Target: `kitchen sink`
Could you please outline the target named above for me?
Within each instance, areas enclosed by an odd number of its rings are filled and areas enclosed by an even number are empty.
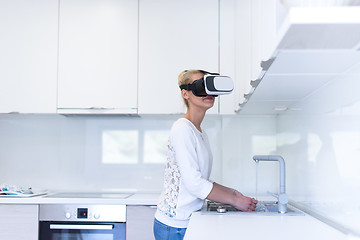
[[[208,201],[206,202],[202,211],[203,214],[236,214],[269,215],[273,215],[271,216],[277,215],[294,216],[298,216],[305,215],[304,213],[292,206],[288,204],[287,207],[287,212],[285,213],[279,213],[278,210],[278,203],[275,201],[259,201],[256,208],[256,211],[252,212],[245,212],[238,210],[232,206],[230,205]]]

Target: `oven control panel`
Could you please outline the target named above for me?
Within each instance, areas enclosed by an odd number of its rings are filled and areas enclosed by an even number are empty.
[[[101,221],[122,222],[126,222],[126,205],[67,205],[49,204],[40,205],[40,220],[43,221]]]
[[[96,208],[89,211],[89,208],[78,208],[76,209],[72,209],[73,210],[71,213],[71,209],[67,209],[66,208],[65,217],[67,219],[83,219],[96,220],[100,219],[100,212],[98,212]],[[94,212],[91,211],[94,210]]]

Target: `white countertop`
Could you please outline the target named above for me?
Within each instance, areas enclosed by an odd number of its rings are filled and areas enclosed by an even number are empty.
[[[285,216],[281,215],[275,216],[270,216],[246,214],[204,214],[201,212],[197,212],[192,215],[184,240],[202,240],[200,239],[213,240],[224,239],[228,240],[246,238],[248,237],[254,240],[260,239],[275,240],[290,239],[295,240],[299,239],[314,240],[322,239],[333,240],[344,240],[348,239],[346,235],[324,223],[306,214],[299,216]],[[58,198],[54,197],[50,194],[44,196],[26,197],[6,197],[0,198],[0,204],[115,204],[138,205],[156,205],[160,194],[158,193],[134,193],[126,198]]]
[[[156,205],[158,201],[160,194],[158,193],[132,193],[132,195],[126,198],[79,198],[75,197],[67,198],[62,198],[52,197],[52,194],[42,195],[43,196],[25,197],[0,197],[0,204],[115,204],[138,205]]]
[[[245,239],[249,238],[253,240],[261,240],[265,239],[270,240],[289,240],[317,240],[321,239],[334,240],[344,240],[348,239],[346,235],[324,223],[306,214],[302,216],[269,216],[245,214],[233,214],[229,215],[223,214],[202,214],[201,212],[197,212],[192,215],[184,240],[199,240],[203,239],[210,240],[216,240],[221,239],[232,240]]]

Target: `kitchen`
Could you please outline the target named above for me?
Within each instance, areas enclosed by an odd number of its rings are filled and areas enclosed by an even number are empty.
[[[214,163],[211,179],[235,188],[249,195],[267,196],[267,191],[278,192],[278,169],[276,164],[262,162],[257,166],[251,158],[257,154],[280,154],[286,161],[286,190],[290,200],[319,215],[334,229],[344,235],[344,239],[356,239],[360,231],[358,224],[360,216],[359,193],[359,169],[360,141],[358,81],[360,66],[358,56],[359,43],[358,18],[347,20],[352,14],[347,12],[345,20],[351,23],[345,37],[317,38],[314,49],[307,45],[281,51],[277,49],[279,40],[288,37],[281,27],[289,15],[291,7],[283,5],[284,1],[184,1],[180,2],[160,1],[91,1],[45,1],[0,1],[1,56],[0,123],[0,184],[6,184],[31,187],[49,192],[49,197],[13,198],[2,198],[0,207],[35,205],[48,202],[61,203],[67,199],[50,198],[50,193],[71,192],[118,192],[135,194],[127,198],[116,200],[120,204],[143,207],[156,204],[163,178],[164,149],[171,124],[185,111],[176,84],[177,74],[184,69],[197,68],[220,72],[233,77],[235,85],[233,94],[222,97],[202,125],[207,131],[213,149]],[[113,202],[113,198],[105,199],[92,198],[86,203]],[[307,16],[311,20],[309,11],[321,9],[315,4],[309,8],[304,1],[300,1],[306,6]],[[103,26],[126,29],[126,37],[120,32],[113,32]],[[275,61],[261,66],[261,62],[275,57]],[[95,13],[99,22],[90,22]],[[79,198],[70,198],[79,203],[85,200]],[[107,36],[115,42],[106,40],[98,36]],[[341,40],[358,39],[357,45],[350,41]],[[165,105],[161,100],[165,97],[169,100]],[[331,33],[339,37],[342,31]],[[102,53],[96,52],[96,47],[101,47]],[[352,10],[359,11],[357,6],[351,6]],[[312,54],[310,58],[303,54]],[[281,79],[294,80],[286,82]]]

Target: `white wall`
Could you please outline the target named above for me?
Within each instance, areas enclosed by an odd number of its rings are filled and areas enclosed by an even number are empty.
[[[254,197],[266,194],[267,191],[277,192],[279,185],[279,175],[278,164],[265,162],[258,165],[258,169],[256,172],[256,165],[252,158],[253,155],[262,154],[276,154],[276,116],[224,116],[223,119],[223,163],[222,178],[225,185],[233,187],[246,194]],[[257,182],[257,195],[256,192],[256,180]]]
[[[0,184],[6,183],[11,185],[30,186],[34,188],[65,191],[129,190],[146,191],[161,191],[162,185],[167,138],[172,123],[180,116],[176,115],[168,116],[164,115],[135,117],[97,116],[80,116],[67,117],[60,115],[16,115],[2,114],[0,118]],[[274,117],[248,117],[230,116],[224,117],[207,115],[203,123],[203,127],[209,136],[214,157],[213,169],[211,179],[218,182],[234,187],[245,193],[255,195],[255,165],[251,158],[253,154],[266,154],[275,151],[275,127],[276,123]],[[137,137],[134,143],[127,141],[118,144],[115,150],[125,152],[131,148],[129,163],[105,163],[102,142],[102,134],[107,131],[116,131],[121,133],[131,130]],[[277,180],[276,166],[272,165],[268,171],[265,165],[259,167],[259,177],[265,181],[259,181],[259,192],[273,189],[276,192]],[[148,135],[159,138],[159,140],[149,140]]]
[[[161,188],[163,164],[144,164],[141,160],[141,153],[144,143],[141,137],[133,144],[136,152],[136,162],[131,164],[102,164],[102,131],[108,130],[119,131],[126,129],[132,129],[140,135],[145,130],[167,131],[176,117],[169,117],[144,119],[136,117],[120,117],[80,116],[67,117],[60,115],[0,115],[0,183],[25,186],[29,185],[35,188],[64,191],[69,190],[94,191],[107,189],[116,190],[155,190]],[[163,147],[166,148],[166,141]]]
[[[343,75],[338,77],[315,93],[303,100],[299,105],[302,110],[295,114],[286,114],[278,116],[277,127],[277,150],[286,160],[287,166],[288,186],[287,190],[292,198],[304,203],[322,214],[351,229],[360,232],[359,224],[360,220],[360,113],[360,83],[359,79],[360,71],[360,65],[357,65]]]

